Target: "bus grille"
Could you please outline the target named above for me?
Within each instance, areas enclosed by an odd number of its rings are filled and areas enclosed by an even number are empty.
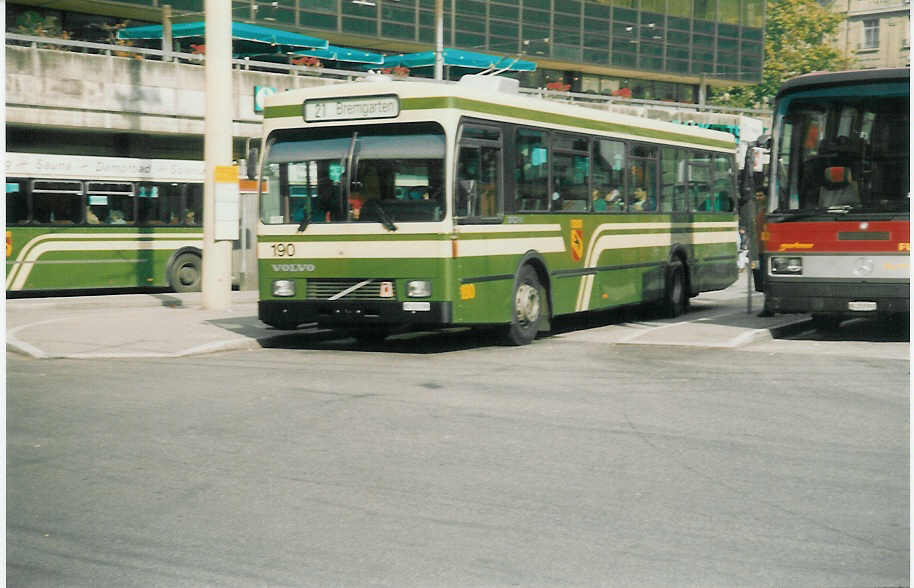
[[[394,280],[378,279],[367,280],[357,279],[307,279],[306,295],[308,299],[326,300],[331,299],[347,301],[363,301],[390,300],[396,297]],[[365,281],[369,282],[339,297],[339,294]],[[387,283],[385,297],[381,296],[382,283]]]

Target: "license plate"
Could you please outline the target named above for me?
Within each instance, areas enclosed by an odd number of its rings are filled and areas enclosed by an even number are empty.
[[[848,310],[853,311],[862,311],[869,312],[877,310],[877,303],[870,301],[850,301],[848,304]]]
[[[431,307],[429,302],[403,302],[403,311],[423,312],[430,311]]]

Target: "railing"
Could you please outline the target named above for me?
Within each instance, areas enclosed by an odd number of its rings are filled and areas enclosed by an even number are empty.
[[[89,54],[113,55],[118,56],[201,65],[205,64],[205,55],[200,53],[190,53],[121,45],[108,44],[19,34],[15,33],[6,33],[6,44],[39,48],[54,49]],[[351,81],[369,74],[363,72],[269,62],[250,59],[238,59],[232,58],[231,63],[233,68],[241,70],[271,71],[293,75],[315,75],[336,81]]]
[[[651,108],[677,111],[716,114],[743,115],[761,118],[770,118],[771,110],[737,108],[714,105],[661,101],[542,89],[520,88],[521,93],[547,99],[606,109],[616,106]],[[118,45],[7,33],[5,42],[10,45],[29,46],[35,48],[49,48],[83,53],[111,55],[202,65],[205,61],[204,54],[169,51],[123,45]],[[318,76],[331,82],[353,81],[370,74],[365,72],[261,61],[246,59],[231,59],[232,67],[241,70],[264,71],[300,75]],[[433,81],[426,78],[414,78],[426,81]]]
[[[520,88],[521,93],[539,96],[543,98],[590,106],[598,105],[607,106],[620,106],[649,107],[696,112],[718,113],[759,117],[771,117],[772,110],[740,108],[705,104],[699,104],[619,97],[586,93],[578,93],[540,89]]]

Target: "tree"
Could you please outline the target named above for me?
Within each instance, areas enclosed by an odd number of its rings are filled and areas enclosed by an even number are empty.
[[[849,68],[852,61],[844,56],[831,44],[844,17],[842,14],[828,10],[815,0],[768,0],[764,45],[764,62],[761,82],[753,86],[732,87],[715,93],[710,100],[716,104],[749,108],[764,108],[769,106],[781,84],[786,80],[795,76],[816,71],[835,71]]]

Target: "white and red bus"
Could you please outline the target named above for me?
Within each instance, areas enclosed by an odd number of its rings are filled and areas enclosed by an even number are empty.
[[[910,184],[909,68],[809,74],[787,81],[777,94],[767,214],[762,232],[761,275],[767,313],[810,313],[820,328],[835,327],[844,319],[856,316],[890,315],[909,312]]]

